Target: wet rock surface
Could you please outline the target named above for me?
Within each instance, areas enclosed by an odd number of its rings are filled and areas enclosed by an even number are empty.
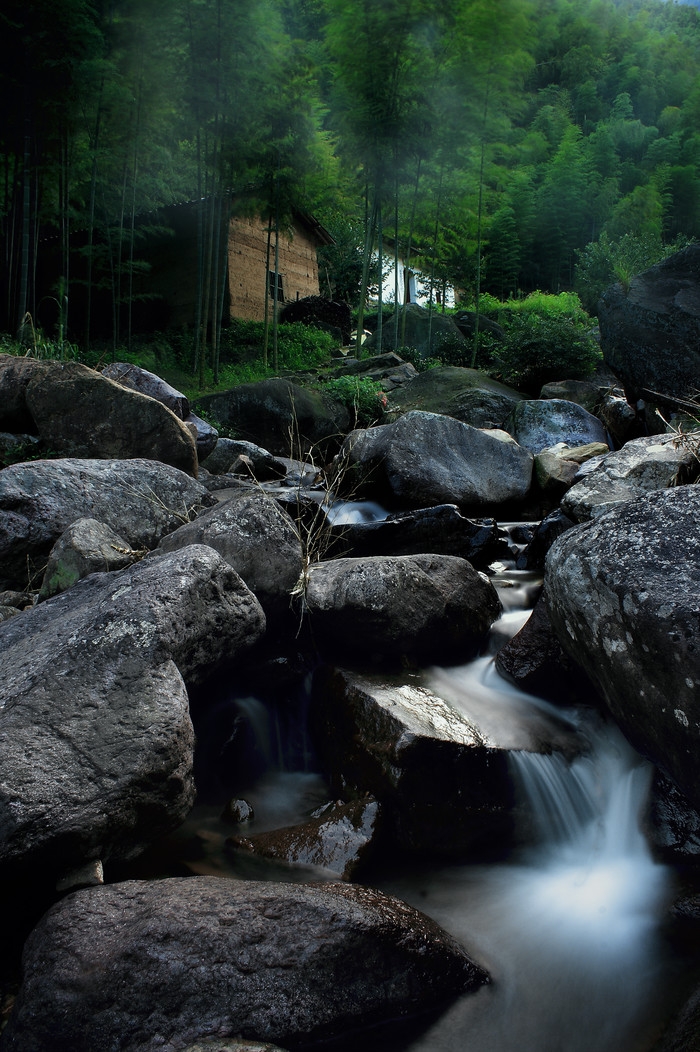
[[[150,882],[134,881],[74,893],[52,908],[28,940],[24,958],[25,977],[22,991],[0,1044],[4,1052],[91,1052],[96,1048],[119,1048],[121,1052],[152,1052],[165,1046],[183,1050],[203,1036],[233,1036],[298,1047],[303,1041],[340,1034],[397,1016],[420,1015],[487,981],[487,976],[439,926],[401,901],[352,884],[285,885],[198,877]]]
[[[524,499],[530,488],[532,476],[532,454],[515,443],[505,432],[479,430],[454,419],[436,414],[411,411],[393,423],[353,433],[346,439],[341,455],[347,458],[349,486],[359,485],[358,493],[366,491],[391,507],[426,507],[443,503],[453,503],[463,509],[490,508]]]
[[[560,442],[571,447],[579,446],[592,442],[603,442],[607,447],[607,438],[604,426],[598,419],[577,403],[551,398],[552,399],[522,401],[517,404],[505,424],[506,429],[514,436],[518,444],[536,454]]]
[[[460,857],[474,844],[505,841],[515,800],[508,772],[508,750],[544,751],[577,749],[576,737],[559,721],[536,721],[491,711],[493,702],[487,690],[480,694],[473,683],[466,687],[447,671],[429,678],[372,676],[329,667],[315,674],[312,697],[312,724],[317,747],[326,771],[338,791],[370,792],[382,802],[395,844],[411,851],[430,851]]]
[[[189,544],[205,544],[216,550],[232,566],[258,598],[266,613],[271,616],[289,614],[291,595],[303,569],[303,552],[299,534],[291,518],[272,496],[255,487],[239,493],[203,512],[193,522],[184,524],[161,540],[158,550],[169,553]]]
[[[212,501],[204,486],[176,468],[147,459],[119,460],[57,459],[16,464],[0,471],[0,588],[25,588],[29,578],[42,574],[49,552],[62,533],[77,519],[89,517],[100,521],[125,538],[132,549],[153,548],[163,536],[193,517],[196,511]]]
[[[171,555],[146,560],[119,574],[94,574],[69,590],[0,625],[0,747],[4,761],[0,792],[0,862],[17,871],[40,862],[46,878],[96,858],[130,856],[183,819],[193,802],[192,762],[193,738],[185,682],[195,683],[219,662],[243,651],[263,633],[265,621],[260,606],[237,575],[210,547],[194,546]]]
[[[639,750],[668,772],[697,808],[700,803],[700,785],[696,760],[700,722],[698,703],[700,676],[700,486],[680,486],[625,503],[597,519],[566,532],[551,548],[546,565],[548,604],[552,623],[563,648],[590,676],[619,725]]]
[[[641,437],[627,442],[622,449],[587,462],[575,483],[562,499],[561,508],[565,515],[579,522],[598,517],[618,505],[646,493],[674,486],[681,482],[691,482],[700,470],[700,463],[696,455],[693,439],[679,440],[673,434]]]
[[[445,660],[469,660],[502,608],[491,583],[464,559],[428,554],[408,556],[381,556],[363,559],[337,559],[314,564],[308,571],[305,602],[313,631],[325,653],[342,655],[348,660],[366,662],[407,660],[411,663]]]

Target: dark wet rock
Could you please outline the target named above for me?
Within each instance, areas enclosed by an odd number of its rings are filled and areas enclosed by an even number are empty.
[[[605,428],[599,420],[578,404],[559,399],[524,400],[517,404],[504,425],[520,445],[536,454],[561,442],[570,447],[580,446],[592,442],[608,443]]]
[[[196,444],[198,460],[201,461],[206,459],[214,450],[218,442],[218,431],[214,426],[193,413],[189,413],[184,420],[185,425],[193,432]]]
[[[654,773],[649,811],[645,825],[645,831],[659,856],[672,864],[687,865],[689,861],[696,865],[700,859],[700,813],[695,809],[673,781],[657,768]],[[700,915],[695,920],[700,921]]]
[[[248,836],[243,835],[229,838],[227,845],[234,850],[248,852],[269,859],[282,861],[295,865],[320,868],[345,880],[353,880],[373,855],[381,817],[379,803],[371,798],[330,804],[322,813],[298,825]]]
[[[529,491],[532,477],[532,455],[513,441],[505,432],[479,430],[452,418],[437,414],[411,411],[390,424],[353,432],[346,440],[339,456],[347,462],[347,472],[342,484],[353,489],[358,496],[364,493],[391,507],[429,507],[436,504],[451,503],[468,510],[488,508],[523,500]]]
[[[196,445],[191,433],[180,418],[155,399],[126,388],[77,362],[52,362],[49,369],[40,371],[28,381],[25,391],[26,406],[34,422],[34,428],[46,446],[64,456],[86,458],[115,459],[146,458],[168,464],[196,477],[198,467]]]
[[[192,766],[193,737],[186,684],[197,684],[222,662],[235,660],[264,633],[264,619],[260,606],[235,572],[211,547],[193,546],[170,555],[150,557],[117,574],[93,574],[71,588],[0,626],[0,751],[4,759],[0,793],[0,859],[7,867],[42,866],[47,878],[96,858],[129,857],[182,820],[193,801]]]
[[[383,556],[360,559],[336,559],[314,564],[308,569],[305,596],[305,605],[314,635],[324,651],[353,662],[406,661],[410,663],[468,659],[474,655],[490,626],[502,610],[493,584],[464,560],[456,557],[427,554],[410,556]]]
[[[500,325],[482,314],[477,315],[475,311],[462,310],[453,316],[455,324],[463,334],[468,337],[473,337],[477,329],[477,323],[479,333],[489,333],[497,339],[501,341],[505,339],[505,333]]]
[[[614,441],[619,446],[632,439],[640,436],[640,423],[638,415],[634,408],[629,404],[625,398],[611,394],[606,394],[598,410],[597,414]]]
[[[599,384],[589,381],[580,381],[569,379],[550,382],[543,386],[540,393],[540,399],[548,399],[563,400],[575,403],[581,406],[591,414],[596,415],[604,397],[604,393]]]
[[[130,363],[114,362],[102,369],[102,375],[116,382],[129,389],[137,391],[154,399],[166,406],[181,419],[185,420],[190,414],[189,402],[186,396],[154,373]]]
[[[641,397],[646,398],[659,394],[667,399],[688,399],[696,392],[700,373],[700,244],[693,244],[631,279],[627,289],[618,283],[605,291],[598,306],[602,350],[606,363],[623,382],[628,400],[633,404]]]
[[[517,569],[535,570],[544,568],[546,555],[555,540],[563,533],[575,525],[574,521],[564,514],[561,509],[557,508],[544,518],[536,527],[531,539],[522,553],[517,558]]]
[[[131,549],[153,548],[163,536],[194,516],[195,512],[212,501],[203,485],[177,469],[151,460],[99,460],[62,459],[30,462],[10,466],[0,472],[0,588],[24,588],[38,572],[42,573],[50,550],[61,535],[72,523],[81,518],[95,518],[125,538]]]
[[[162,539],[158,550],[169,552],[190,544],[206,544],[218,551],[237,572],[258,598],[266,613],[273,616],[289,612],[292,593],[302,572],[303,556],[301,541],[292,519],[273,497],[256,487],[233,496],[200,514],[197,519],[180,527]]]
[[[397,846],[409,850],[465,858],[475,845],[504,846],[511,831],[511,816],[515,801],[507,754],[512,749],[529,751],[576,750],[576,741],[564,725],[512,708],[502,717],[489,689],[480,694],[474,683],[464,686],[457,672],[435,673],[429,682],[420,676],[374,676],[325,667],[315,673],[312,692],[312,726],[316,747],[328,777],[338,792],[370,793],[380,801],[390,833]]]
[[[36,437],[37,431],[36,424],[26,402],[26,388],[31,381],[46,374],[51,367],[49,362],[28,357],[19,357],[7,354],[0,354],[0,430],[15,433],[26,432]]]
[[[221,816],[223,821],[232,824],[240,824],[252,821],[254,817],[254,810],[251,804],[247,801],[243,799],[232,799],[227,804]]]
[[[97,1048],[119,1048],[120,1052],[155,1052],[165,1046],[184,1049],[202,1037],[229,1035],[299,1047],[316,1039],[344,1035],[374,1023],[434,1011],[457,996],[489,980],[460,947],[433,922],[399,900],[353,884],[290,885],[195,877],[147,882],[134,881],[76,892],[53,907],[30,936],[24,953],[24,983],[2,1040],[2,1052],[93,1052]]]
[[[134,551],[124,539],[103,523],[91,518],[81,518],[72,523],[59,538],[51,550],[39,595],[40,601],[66,590],[91,573],[117,571],[130,565],[145,554],[145,550]]]
[[[700,781],[696,759],[700,742],[700,525],[700,486],[681,486],[622,503],[614,510],[563,534],[550,550],[546,566],[548,603],[552,624],[565,650],[589,675],[619,725],[635,746],[671,776],[696,808],[700,803]]]
[[[665,489],[681,482],[691,482],[700,473],[700,465],[693,440],[679,441],[675,435],[658,435],[633,439],[619,450],[589,461],[579,473],[579,480],[567,491],[560,505],[566,515],[579,522],[598,517],[616,506],[655,490]]]
[[[485,567],[495,559],[504,554],[504,539],[496,521],[492,519],[473,520],[462,515],[456,505],[444,504],[436,507],[393,513],[383,520],[334,524],[329,531],[329,551],[336,557],[347,555],[360,558],[381,555],[402,555],[430,553],[456,556],[466,559],[477,567]]]
[[[524,692],[548,699],[560,705],[574,704],[583,698],[589,702],[591,689],[586,680],[582,681],[581,670],[565,653],[549,619],[545,597],[541,596],[523,628],[497,652],[494,662],[499,672]]]
[[[404,412],[416,410],[447,415],[477,428],[500,428],[518,402],[523,400],[524,395],[476,370],[467,368],[445,366],[420,372],[411,382],[392,394],[391,401],[392,410],[398,409]]]
[[[239,437],[265,448],[274,455],[289,456],[301,455],[319,444],[323,447],[337,443],[338,435],[348,430],[348,413],[330,398],[316,391],[301,387],[281,378],[273,378],[259,382],[239,385],[233,389],[199,398],[197,407],[217,424],[232,428]]]
[[[222,1038],[218,1039],[203,1039],[187,1046],[181,1052],[286,1052],[279,1045],[275,1045],[242,1039],[230,1038]]]
[[[214,474],[225,474],[230,473],[239,457],[245,456],[250,464],[250,469],[246,474],[260,482],[283,479],[286,474],[286,466],[283,461],[253,443],[227,438],[220,438],[214,451],[206,458],[205,466],[208,471]]]

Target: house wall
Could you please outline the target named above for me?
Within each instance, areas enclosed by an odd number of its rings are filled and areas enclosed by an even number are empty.
[[[423,275],[419,269],[411,267],[408,273],[408,281],[409,289],[408,302],[416,303],[422,306],[427,306],[430,298],[430,283],[429,276]],[[392,260],[389,264],[389,268],[385,275],[382,285],[382,294],[384,303],[393,305],[395,293],[395,268]],[[398,267],[399,285],[398,303],[402,304],[405,300],[406,267],[400,258]],[[452,308],[455,304],[455,292],[452,286],[448,285],[445,290],[445,305]],[[443,286],[436,284],[433,296],[433,302],[439,302]],[[386,267],[388,262],[385,256],[384,261]]]
[[[231,316],[246,320],[264,320],[267,272],[267,232],[265,224],[258,218],[233,217],[230,224],[229,249],[229,291]],[[294,223],[292,239],[281,237],[279,247],[279,273],[282,279],[283,300],[279,306],[307,296],[319,296],[317,252],[318,242],[310,237],[301,224]],[[270,270],[274,270],[274,254],[272,254]]]

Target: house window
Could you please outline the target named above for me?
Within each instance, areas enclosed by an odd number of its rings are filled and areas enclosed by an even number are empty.
[[[277,279],[277,299],[278,303],[284,302],[283,279],[282,274],[278,273],[276,276],[274,271],[268,271],[268,285],[270,298],[274,301],[275,293],[275,275]]]

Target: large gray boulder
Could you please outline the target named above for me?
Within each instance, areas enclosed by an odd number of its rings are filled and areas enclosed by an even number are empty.
[[[674,486],[679,482],[690,482],[699,475],[700,466],[693,437],[679,441],[674,434],[647,436],[631,440],[619,450],[587,462],[577,475],[577,480],[562,499],[561,508],[566,515],[578,522],[598,517],[620,504],[653,491]]]
[[[0,354],[0,430],[16,434],[26,432],[33,435],[37,434],[36,425],[26,401],[26,389],[30,382],[48,373],[51,369],[51,363],[28,357],[19,357],[7,354]]]
[[[586,671],[624,732],[640,751],[664,769],[677,783],[697,809],[700,804],[700,777],[697,760],[700,736],[700,486],[681,486],[625,502],[606,514],[564,533],[551,548],[545,565],[550,619],[564,649]]]
[[[39,369],[27,384],[24,393],[27,408],[34,423],[34,428],[47,448],[69,457],[116,459],[147,458],[171,465],[196,478],[198,468],[196,442],[188,427],[168,408],[154,399],[128,389],[77,362],[51,362],[48,369]]]
[[[125,540],[109,527],[92,518],[81,518],[71,524],[54,545],[50,553],[39,596],[40,601],[66,590],[91,573],[117,571],[129,566],[145,553],[131,550]]]
[[[283,378],[272,378],[267,380],[241,385],[227,391],[198,398],[197,406],[219,425],[233,429],[240,438],[261,446],[277,456],[300,456],[319,444],[323,447],[348,428],[348,414],[338,403],[316,391],[301,387]]]
[[[523,500],[528,494],[532,478],[533,455],[515,443],[505,432],[480,430],[447,416],[416,411],[411,411],[390,424],[353,432],[346,440],[339,455],[348,470],[343,484],[357,492],[365,492],[390,505],[404,507],[426,507],[450,502],[466,510],[489,508]]]
[[[489,980],[460,947],[433,922],[405,903],[367,888],[345,884],[294,885],[197,877],[149,882],[133,881],[74,893],[52,908],[29,938],[24,955],[24,982],[0,1045],[7,1052],[92,1052],[96,1049],[142,1052],[185,1049],[203,1036],[224,1038],[235,1035],[302,1048],[321,1038],[339,1037],[371,1024],[428,1013]]]
[[[467,660],[473,655],[493,622],[501,613],[500,601],[493,585],[465,560],[456,556],[418,555],[336,559],[314,564],[307,571],[305,604],[315,636],[326,652],[360,663],[388,660],[426,661]]]
[[[700,372],[700,244],[693,244],[631,279],[628,288],[619,283],[606,290],[598,305],[601,345],[606,363],[623,382],[628,399],[633,403],[641,397],[656,401],[659,394],[665,400],[688,399],[696,394]]]
[[[141,459],[111,461],[103,460],[57,459],[16,464],[0,471],[0,589],[25,588],[31,579],[41,574],[51,548],[65,530],[79,518],[93,518],[112,528],[134,549],[154,548],[162,536],[191,519],[198,509],[214,501],[202,485],[182,471],[156,461]]]
[[[114,362],[102,369],[102,375],[116,382],[129,389],[134,390],[153,398],[165,405],[182,420],[186,419],[190,412],[189,402],[186,396],[155,374],[131,363]]]
[[[448,366],[425,370],[391,395],[391,408],[403,411],[418,410],[447,415],[478,428],[500,428],[517,403],[523,400],[524,396],[503,384],[474,369]]]
[[[169,552],[190,544],[206,544],[215,549],[237,572],[258,599],[268,615],[281,615],[289,611],[292,593],[302,573],[304,556],[299,530],[289,515],[271,494],[257,488],[243,491],[203,512],[193,522],[183,525],[160,541],[159,550]]]
[[[401,344],[415,349],[421,359],[439,356],[444,347],[449,347],[453,352],[455,348],[464,348],[465,358],[470,352],[470,345],[451,316],[426,308],[414,303],[409,303],[399,308],[399,344],[395,338],[395,328],[392,315],[385,315],[383,323],[381,348],[375,331],[367,340],[364,347],[374,353],[399,349]],[[401,341],[401,334],[405,320],[405,338]]]
[[[534,454],[561,443],[572,448],[595,442],[608,444],[604,426],[599,420],[577,403],[559,399],[522,400],[514,408],[505,426],[519,444]]]
[[[219,663],[237,658],[263,634],[265,623],[260,605],[229,565],[210,547],[193,546],[169,555],[152,556],[118,574],[93,574],[65,592],[0,625],[0,753],[3,758],[0,779],[0,863],[16,867],[40,863],[49,876],[97,858],[131,856],[182,819],[193,802],[192,765],[193,738],[186,685],[200,683]]]
[[[345,669],[320,667],[313,676],[311,726],[316,748],[335,792],[372,793],[381,803],[387,834],[400,849],[464,858],[476,843],[508,843],[515,801],[508,757],[512,751],[543,753],[577,751],[576,737],[562,721],[548,717],[513,695],[512,688],[495,674],[483,685],[478,675],[464,679],[460,669],[437,671],[428,676],[355,673]]]

